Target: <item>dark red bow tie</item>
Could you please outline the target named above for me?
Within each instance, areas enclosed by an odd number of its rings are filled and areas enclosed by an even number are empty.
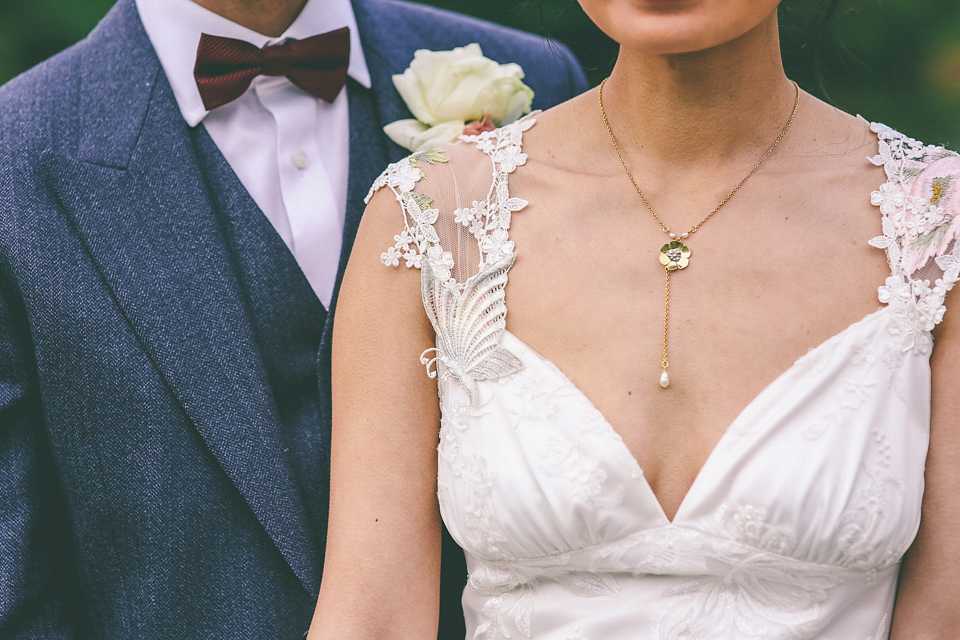
[[[258,75],[285,76],[295,85],[308,93],[329,103],[335,99],[345,84],[349,59],[350,44],[349,29],[345,27],[301,40],[293,40],[259,49],[247,42],[235,39],[201,34],[194,74],[205,108],[209,110],[228,103],[242,95]]]

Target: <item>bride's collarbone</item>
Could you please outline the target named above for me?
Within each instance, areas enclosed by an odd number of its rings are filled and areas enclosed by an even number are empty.
[[[520,257],[511,272],[507,290],[508,328],[569,376],[619,433],[643,469],[656,493],[663,489],[667,512],[670,494],[682,496],[731,422],[772,382],[806,352],[879,308],[876,292],[888,273],[884,253],[867,245],[867,239],[879,234],[879,214],[868,204],[844,204],[849,214],[829,228],[790,218],[804,215],[801,208],[776,208],[768,215],[780,217],[747,233],[723,224],[688,241],[693,251],[690,266],[671,275],[669,340],[671,386],[665,390],[657,385],[663,341],[664,271],[657,258],[663,238],[647,229],[643,236],[623,224],[591,225],[578,220],[579,234],[537,225],[546,210],[542,205],[515,217],[511,235]]]
[[[526,166],[511,178],[511,193],[531,203],[512,220],[510,233],[519,254],[507,287],[508,329],[563,371],[621,435],[669,515],[678,505],[730,424],[801,356],[879,308],[876,291],[889,273],[884,253],[866,244],[881,233],[880,216],[869,195],[885,181],[884,170],[865,161],[876,152],[876,139],[857,144],[808,146],[792,163],[772,161],[698,232],[683,241],[692,249],[689,267],[671,274],[669,341],[671,385],[663,390],[657,382],[661,370],[665,274],[658,255],[668,238],[618,167],[612,173],[599,170],[600,163],[571,163],[532,144],[524,148],[531,156]],[[717,195],[680,174],[661,191],[648,194],[675,235],[683,234],[716,204]]]

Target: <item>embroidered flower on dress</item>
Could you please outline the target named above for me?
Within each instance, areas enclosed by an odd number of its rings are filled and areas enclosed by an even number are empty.
[[[412,249],[408,249],[404,254],[405,264],[406,268],[421,268],[423,256]]]
[[[879,190],[872,192],[871,197],[871,202],[874,206],[878,206],[884,215],[893,216],[905,205],[906,197],[902,189],[895,183],[887,182],[880,186]]]
[[[388,175],[387,185],[402,192],[410,192],[422,176],[420,169],[411,164],[410,159],[404,159],[397,163],[395,170]]]
[[[840,405],[852,409],[858,409],[870,395],[873,382],[853,379],[846,379],[843,384]]]
[[[904,270],[908,273],[913,273],[925,265],[932,257],[943,254],[950,244],[960,236],[960,216],[950,213],[960,211],[960,185],[957,180],[960,175],[960,156],[947,156],[932,163],[911,183],[910,192],[912,206],[907,209],[912,215],[905,216],[905,223],[913,219],[917,224],[908,228],[907,242],[909,250],[904,252]]]

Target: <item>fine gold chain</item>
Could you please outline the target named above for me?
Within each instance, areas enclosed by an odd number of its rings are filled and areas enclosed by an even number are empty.
[[[661,365],[664,373],[669,366],[667,355],[667,350],[669,307],[670,281],[670,270],[665,268],[665,297],[664,312],[663,335],[663,352]],[[667,384],[669,384],[669,378],[667,378]]]
[[[796,91],[796,95],[793,109],[785,125],[773,143],[764,155],[750,171],[734,188],[710,213],[697,223],[686,233],[680,236],[685,238],[694,233],[713,216],[731,199],[772,153],[782,140],[789,129],[798,110],[800,92],[797,83],[793,82]],[[634,188],[647,208],[657,221],[664,232],[672,238],[676,237],[655,211],[638,185],[632,174],[627,167],[606,115],[603,100],[603,89],[606,82],[609,78],[605,78],[600,85],[598,94],[599,106],[604,124],[617,156]]]
[[[627,166],[615,138],[604,108],[603,99],[603,89],[608,77],[600,83],[598,95],[599,107],[606,130],[619,160],[630,181],[646,207],[659,224],[664,233],[672,240],[661,247],[660,263],[665,267],[665,296],[663,333],[662,372],[660,378],[660,386],[666,389],[669,385],[669,376],[666,370],[669,366],[668,355],[669,301],[670,295],[670,276],[672,271],[683,269],[688,265],[691,253],[690,249],[683,244],[682,240],[688,238],[710,219],[731,199],[774,151],[787,133],[798,110],[800,95],[798,83],[793,82],[795,89],[795,99],[792,111],[786,123],[773,143],[762,157],[750,171],[714,209],[686,232],[681,234],[678,242],[676,234],[672,232],[655,211],[637,183]]]

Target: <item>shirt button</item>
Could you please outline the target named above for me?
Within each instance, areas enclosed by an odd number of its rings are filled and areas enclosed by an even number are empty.
[[[309,165],[309,158],[306,152],[302,151],[297,151],[292,154],[291,160],[293,165],[298,169],[302,170],[306,169]]]

